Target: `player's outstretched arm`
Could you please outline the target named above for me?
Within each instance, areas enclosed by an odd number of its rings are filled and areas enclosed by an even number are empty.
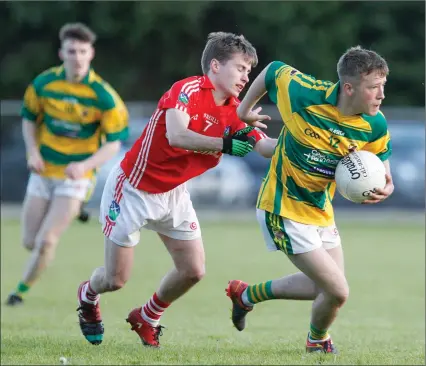
[[[268,127],[265,124],[260,121],[270,120],[272,118],[267,115],[259,115],[260,109],[252,110],[256,104],[265,94],[267,90],[265,83],[265,76],[270,65],[269,63],[256,78],[251,85],[248,90],[245,96],[241,102],[237,109],[237,114],[240,119],[250,125],[255,127],[266,128]]]
[[[190,130],[188,127],[190,120],[190,116],[186,113],[177,109],[170,108],[166,112],[166,124],[167,136],[170,146],[196,151],[221,151],[223,147],[223,139],[214,137],[205,136]]]
[[[268,138],[263,138],[257,142],[254,148],[254,150],[264,157],[266,158],[270,158],[273,156],[278,139]]]
[[[195,132],[188,129],[190,118],[188,114],[179,110],[171,108],[166,111],[166,124],[167,136],[170,146],[181,148],[194,151],[216,151],[235,156],[244,156],[252,150],[255,143],[254,139],[247,136],[247,133],[241,133],[226,137],[209,137]]]

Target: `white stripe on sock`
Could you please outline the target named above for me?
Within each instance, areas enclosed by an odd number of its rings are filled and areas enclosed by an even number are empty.
[[[158,326],[159,322],[159,320],[154,320],[147,315],[144,310],[144,307],[142,307],[141,315],[143,319],[153,326],[154,327]]]
[[[83,287],[81,295],[82,302],[83,301],[87,303],[95,305],[99,300],[100,299],[100,295],[97,295],[95,301],[90,300],[87,298],[86,293],[88,289],[89,283],[86,283]]]

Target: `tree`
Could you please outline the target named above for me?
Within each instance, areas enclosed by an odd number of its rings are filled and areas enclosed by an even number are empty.
[[[0,4],[0,21],[3,26],[0,48],[6,51],[1,63],[2,86],[1,98],[21,98],[26,85],[40,72],[50,66],[58,63],[57,52],[59,45],[58,30],[65,22],[82,21],[94,29],[99,38],[96,47],[95,69],[119,91],[126,100],[157,100],[175,80],[191,75],[201,73],[200,58],[208,32],[222,30],[244,34],[257,48],[260,64],[253,72],[253,78],[269,62],[276,59],[285,61],[302,71],[321,79],[336,80],[336,63],[341,54],[349,47],[357,44],[374,49],[386,58],[391,70],[387,87],[386,105],[424,105],[425,3],[421,2],[228,2],[203,1],[199,2],[85,2],[5,2]]]

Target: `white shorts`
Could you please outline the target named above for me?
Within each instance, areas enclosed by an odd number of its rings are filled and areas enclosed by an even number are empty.
[[[321,247],[327,250],[337,247],[341,245],[341,241],[339,233],[335,224],[325,227],[318,226],[299,223],[294,221],[263,210],[257,209],[256,213],[258,221],[261,227],[266,245],[269,251],[281,250],[289,255],[294,254],[299,254],[311,251]]]
[[[89,192],[92,188],[94,183],[91,179],[78,179],[80,180],[48,178],[35,173],[31,173],[29,179],[26,191],[27,195],[41,197],[47,200],[51,200],[55,196],[65,196],[78,199],[84,201]]]
[[[179,186],[168,192],[157,194],[153,194],[134,188],[129,182],[118,163],[111,171],[105,184],[101,201],[99,220],[103,228],[104,235],[120,246],[128,247],[137,245],[140,239],[140,229],[145,228],[178,240],[193,240],[201,237],[199,223],[188,192],[184,184]]]

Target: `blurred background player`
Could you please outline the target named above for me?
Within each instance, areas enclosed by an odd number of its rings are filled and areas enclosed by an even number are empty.
[[[282,62],[273,62],[266,67],[253,82],[238,109],[238,116],[249,124],[262,119],[252,108],[266,92],[271,100],[277,105],[284,123],[269,170],[260,189],[257,204],[257,215],[268,249],[283,251],[301,272],[282,278],[253,285],[237,280],[230,281],[226,290],[233,303],[232,321],[239,331],[245,329],[245,317],[255,304],[270,299],[314,300],[309,333],[306,343],[306,351],[311,352],[338,353],[327,331],[349,296],[349,288],[345,277],[343,254],[340,237],[335,224],[331,201],[335,193],[334,171],[338,161],[355,148],[372,152],[382,160],[386,169],[386,185],[364,203],[379,203],[393,193],[393,186],[388,158],[391,153],[390,137],[385,117],[379,110],[384,98],[384,88],[389,70],[386,61],[376,53],[359,47],[350,48],[340,59],[337,66],[339,81],[335,83],[315,79]]]
[[[80,327],[84,336],[92,344],[102,343],[104,330],[99,305],[99,294],[119,290],[129,279],[133,264],[134,246],[139,243],[141,227],[156,231],[166,247],[174,263],[174,267],[163,278],[158,289],[144,306],[132,310],[126,318],[145,346],[160,347],[159,338],[161,334],[160,317],[169,305],[202,279],[205,273],[205,256],[199,223],[186,187],[186,182],[218,164],[223,153],[243,157],[254,148],[263,156],[271,157],[277,141],[250,127],[237,118],[236,109],[239,103],[238,96],[249,80],[248,76],[251,68],[257,64],[256,50],[244,37],[229,33],[218,32],[209,34],[201,61],[204,76],[194,76],[178,81],[164,94],[144,131],[119,165],[112,169],[105,185],[101,203],[100,218],[105,236],[105,265],[94,271],[89,281],[83,281],[78,290]]]
[[[87,211],[86,206],[87,201],[85,201],[81,206],[80,211],[77,218],[80,222],[85,223],[89,221],[90,219],[90,213],[91,212]]]
[[[14,292],[10,294],[7,300],[8,306],[22,303],[23,297],[53,258],[60,237],[77,215],[81,214],[82,205],[92,189],[96,170],[119,151],[122,141],[128,134],[128,112],[120,97],[90,66],[94,53],[93,45],[97,36],[85,25],[80,23],[64,24],[59,33],[61,45],[59,56],[64,63],[60,66],[50,68],[36,77],[26,90],[22,110],[22,126],[27,155],[27,165],[31,172],[23,205],[22,222],[23,246],[31,252],[31,256],[25,269],[23,275]],[[105,143],[101,145],[101,135],[105,136]]]
[[[93,194],[95,186],[96,186],[96,178],[95,175],[92,181],[92,184],[86,195],[84,199],[81,203],[80,210],[77,216],[78,221],[82,223],[87,223],[90,219],[90,213],[86,208],[86,206],[90,200]]]
[[[79,214],[78,214],[77,218],[80,222],[85,223],[86,223],[90,220],[91,216],[90,212],[86,207],[89,202],[93,196],[96,184],[96,175],[94,175],[92,183],[93,183],[88,191],[84,200],[81,205]],[[106,137],[104,133],[101,133],[101,145],[105,144],[106,141]]]

